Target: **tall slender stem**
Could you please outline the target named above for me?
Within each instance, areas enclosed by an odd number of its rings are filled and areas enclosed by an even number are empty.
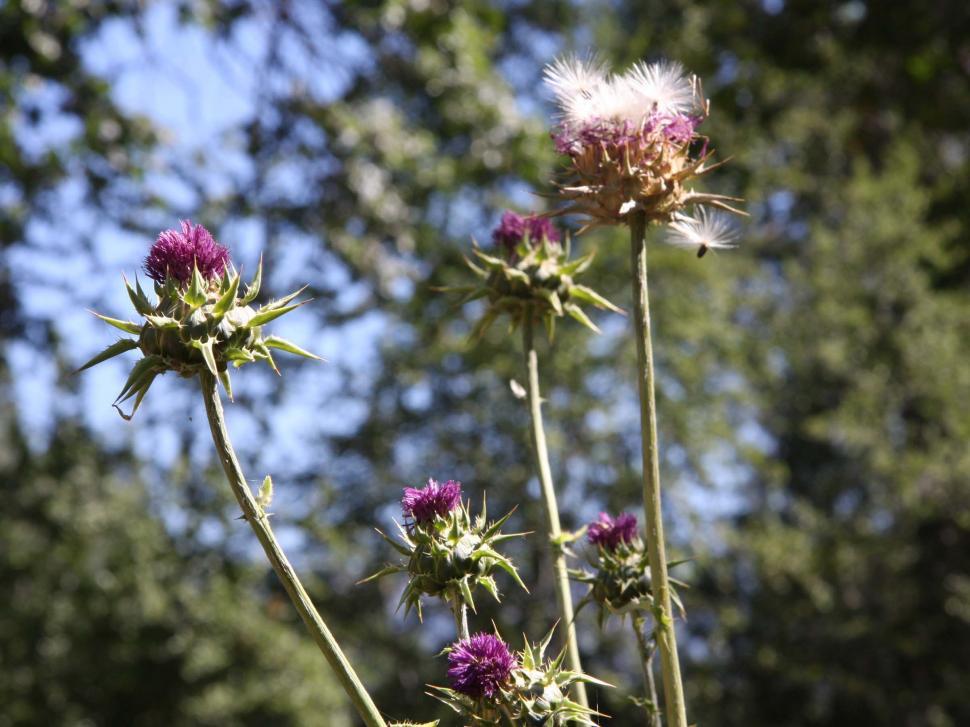
[[[534,324],[531,315],[527,315],[523,328],[525,358],[528,372],[528,396],[533,446],[536,458],[543,504],[547,523],[547,533],[552,549],[554,584],[562,625],[565,630],[565,639],[569,669],[582,674],[582,670],[574,619],[574,613],[565,555],[562,546],[558,541],[561,535],[560,521],[543,424],[538,373],[538,357],[534,346],[533,333]],[[584,683],[576,683],[574,687],[576,701],[584,707],[589,707]]]
[[[650,727],[662,727],[661,713],[653,670],[653,660],[656,649],[656,643],[647,639],[644,629],[647,620],[637,611],[632,618],[632,626],[636,635],[644,678],[644,686],[646,698],[650,701]]]
[[[633,212],[630,221],[634,314],[638,360],[638,384],[640,403],[646,541],[651,573],[651,581],[655,604],[655,636],[660,653],[668,727],[687,727],[686,709],[677,650],[667,570],[662,518],[654,375],[647,278],[646,218],[643,212]]]
[[[452,608],[456,623],[456,628],[459,640],[466,640],[470,638],[467,614],[467,606],[464,601],[457,597],[452,602]]]
[[[209,424],[215,446],[231,488],[242,510],[244,518],[249,522],[276,573],[314,640],[328,661],[367,727],[386,727],[385,721],[315,607],[280,546],[271,528],[266,514],[253,496],[244,475],[229,438],[220,397],[215,378],[207,371],[201,374],[202,391]]]

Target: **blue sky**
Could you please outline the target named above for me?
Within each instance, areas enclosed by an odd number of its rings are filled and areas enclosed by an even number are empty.
[[[151,160],[145,185],[164,199],[170,211],[144,210],[140,222],[152,230],[176,226],[180,216],[190,216],[204,203],[180,177],[180,168],[202,169],[203,195],[211,202],[253,178],[253,163],[243,151],[240,128],[256,114],[273,112],[257,106],[262,86],[302,80],[306,93],[323,102],[339,98],[357,70],[369,68],[366,44],[349,32],[323,42],[325,57],[311,59],[296,38],[283,39],[282,72],[266,71],[268,18],[258,17],[240,21],[227,41],[214,41],[202,28],[179,26],[172,4],[151,4],[138,34],[127,20],[111,20],[82,48],[86,68],[109,81],[115,101],[128,112],[143,115],[162,131],[163,142]],[[320,447],[320,434],[352,432],[365,415],[363,399],[379,366],[378,347],[388,330],[383,315],[376,311],[341,327],[319,329],[316,316],[296,312],[274,323],[274,331],[327,358],[326,365],[299,360],[283,369],[288,381],[273,417],[257,418],[245,404],[227,407],[230,428],[255,482],[269,471],[282,483],[290,472],[325,471],[330,458]],[[77,184],[69,181],[57,192],[64,215],[54,223],[33,223],[28,230],[30,244],[13,247],[9,258],[27,313],[55,320],[72,365],[78,365],[116,338],[115,331],[93,319],[86,307],[120,318],[132,316],[120,275],[138,272],[151,239],[123,231],[86,208]],[[20,341],[9,346],[7,355],[17,381],[17,407],[33,447],[44,449],[56,413],[82,417],[109,447],[130,447],[163,473],[183,455],[181,433],[187,424],[196,434],[190,456],[197,464],[209,462],[211,451],[194,384],[168,376],[159,378],[133,422],[123,422],[110,406],[136,356],[132,353],[86,372],[77,381],[79,397],[57,397],[57,369],[44,349]],[[337,305],[352,306],[362,294],[323,241],[294,231],[283,231],[286,254],[267,261],[266,293],[279,296],[299,287],[311,276],[343,290]],[[264,225],[257,219],[229,219],[212,231],[232,249],[235,262],[251,272],[266,244]],[[19,143],[36,153],[68,145],[80,129],[56,113],[47,113],[39,126],[19,126]],[[729,484],[744,475],[719,466],[724,491],[716,499],[706,490],[695,495],[685,491],[687,509],[714,517],[738,506]],[[278,387],[273,375],[247,366],[234,375],[234,389],[255,401],[264,403]],[[286,196],[301,194],[301,169],[283,164],[261,182],[260,194]],[[38,82],[26,84],[23,92],[48,108],[57,100],[58,88]],[[307,27],[327,32],[331,22],[311,3],[296,5]],[[518,95],[521,113],[541,115],[544,107],[531,89]],[[456,216],[448,233],[465,238],[476,218]],[[278,486],[277,510],[306,509]],[[533,39],[550,58],[557,50],[553,39],[543,36]],[[518,72],[513,62],[502,70],[515,85]],[[420,381],[412,394],[420,396]]]

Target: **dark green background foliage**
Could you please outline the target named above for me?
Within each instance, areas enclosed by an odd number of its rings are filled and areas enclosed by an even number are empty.
[[[265,43],[251,115],[226,132],[226,142],[253,167],[212,191],[206,171],[220,150],[184,155],[156,123],[117,104],[112,83],[82,62],[85,42],[119,22],[138,40],[154,6],[120,2],[54,3],[0,1],[0,355],[0,585],[0,725],[351,724],[341,693],[302,632],[213,469],[189,382],[173,416],[149,401],[120,444],[93,425],[73,367],[111,339],[72,341],[55,306],[30,305],[29,296],[60,289],[64,308],[99,304],[118,283],[118,265],[100,275],[91,229],[71,226],[81,211],[144,240],[182,215],[219,227],[231,220],[257,220],[269,267],[286,265],[298,233],[315,302],[300,313],[318,329],[343,331],[345,346],[355,346],[355,324],[379,312],[381,334],[366,376],[343,365],[290,368],[281,381],[242,377],[238,407],[257,412],[240,442],[253,476],[275,446],[273,418],[288,416],[284,395],[307,396],[320,376],[332,377],[358,412],[349,431],[301,424],[302,453],[273,477],[290,499],[277,516],[312,591],[382,708],[396,718],[442,716],[421,685],[443,681],[447,621],[430,614],[424,630],[394,612],[400,583],[352,584],[391,557],[370,528],[386,524],[402,487],[430,476],[461,479],[475,500],[487,489],[494,513],[519,504],[515,528],[539,528],[522,405],[507,384],[524,375],[519,342],[497,327],[475,348],[464,339],[479,308],[457,309],[430,287],[466,282],[461,260],[471,234],[484,241],[499,209],[545,190],[557,167],[538,83],[542,65],[563,49],[596,47],[618,64],[666,54],[703,76],[713,106],[706,132],[733,161],[706,184],[747,198],[752,217],[739,250],[698,259],[675,250],[651,247],[651,282],[671,556],[695,558],[677,574],[690,583],[682,644],[691,719],[703,725],[961,725],[970,723],[967,657],[970,652],[970,244],[970,10],[965,2],[771,2],[417,3],[177,2],[180,22],[232,52],[240,27],[257,28]],[[629,322],[600,314],[600,338],[567,323],[541,351],[550,441],[566,527],[578,527],[602,508],[639,510],[638,431]],[[639,719],[627,697],[640,684],[628,638],[615,624],[600,634],[588,612],[579,618],[590,672],[619,686],[596,697],[618,726]],[[503,608],[484,607],[477,620],[538,637],[551,625],[551,590],[534,535],[514,552],[532,597],[507,585]],[[628,252],[621,230],[588,232],[576,246],[599,251],[586,283],[628,308]],[[44,119],[21,92],[41,78],[60,89],[57,112],[77,125],[71,142],[36,153],[17,134]],[[15,256],[43,249],[37,229],[54,225],[84,284],[66,275],[42,287],[13,275]],[[27,351],[53,362],[56,397],[37,396],[37,381],[10,363]],[[150,180],[156,154],[170,155],[168,172],[193,193],[172,200]],[[164,429],[186,454],[164,465],[151,459],[151,445],[128,448]],[[50,409],[40,441],[24,431],[41,406]],[[334,63],[348,37],[363,51],[349,67]],[[334,81],[328,98],[306,90],[315,74]],[[56,192],[68,180],[82,192],[66,210]],[[296,177],[296,192],[282,192],[268,181],[282,172]]]

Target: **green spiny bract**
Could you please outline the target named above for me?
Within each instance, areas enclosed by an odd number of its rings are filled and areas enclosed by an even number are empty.
[[[590,602],[598,605],[598,621],[601,627],[610,614],[624,616],[639,610],[657,616],[652,591],[649,561],[644,542],[638,537],[629,542],[622,542],[614,547],[598,546],[589,559],[592,570],[570,570],[570,578],[589,585],[589,590],[577,606],[577,613]],[[671,586],[671,597],[683,618],[684,609],[678,593]],[[686,583],[670,578],[671,583],[686,588]],[[667,565],[671,567],[678,565],[680,561]]]
[[[611,685],[586,674],[564,669],[565,647],[555,658],[547,659],[545,654],[555,630],[555,626],[539,644],[533,644],[524,636],[524,649],[516,654],[517,665],[512,672],[510,683],[491,698],[486,697],[474,698],[450,688],[431,686],[434,691],[431,695],[446,704],[459,714],[477,724],[504,724],[503,718],[516,725],[542,725],[546,727],[556,727],[569,724],[596,725],[592,718],[606,716],[597,711],[581,705],[569,697],[570,687],[579,682],[607,687]]]
[[[542,320],[551,339],[554,335],[556,319],[568,315],[595,332],[600,331],[581,308],[582,304],[590,304],[598,308],[623,313],[620,309],[591,288],[574,282],[576,278],[591,265],[593,254],[569,261],[569,239],[564,246],[544,238],[537,244],[525,236],[506,259],[485,253],[476,244],[473,250],[479,264],[466,258],[466,263],[481,281],[478,285],[457,287],[449,290],[466,293],[462,303],[483,298],[488,300],[488,308],[471,333],[472,338],[481,337],[496,319],[508,312],[512,330],[523,324],[527,316]]]
[[[248,362],[264,361],[279,374],[270,349],[276,349],[318,360],[317,356],[282,338],[263,335],[262,326],[302,305],[292,302],[303,289],[255,309],[251,305],[261,289],[262,261],[244,294],[239,294],[240,274],[227,266],[222,275],[207,281],[195,267],[190,282],[183,286],[169,276],[163,284],[155,283],[156,301],[151,301],[137,280],[134,287],[125,279],[125,284],[134,308],[145,321],[141,324],[94,314],[103,321],[137,338],[122,338],[83,365],[78,371],[86,369],[126,351],[139,349],[144,356],[135,365],[114,405],[125,419],[132,418],[157,375],[171,371],[188,378],[206,370],[220,380],[231,399],[232,393],[228,365],[238,367]],[[134,404],[130,415],[121,411],[120,404],[133,398]]]
[[[484,503],[480,516],[472,517],[469,503],[463,503],[446,514],[437,516],[426,522],[397,523],[400,543],[378,530],[385,540],[408,560],[398,565],[389,565],[361,582],[368,582],[393,573],[407,573],[409,580],[398,605],[404,605],[406,615],[413,607],[422,618],[421,597],[425,595],[441,598],[452,607],[462,602],[475,611],[473,592],[480,585],[499,602],[499,593],[494,574],[499,569],[505,571],[521,588],[527,590],[511,560],[498,552],[496,546],[503,541],[524,535],[524,533],[502,534],[499,529],[513,515],[514,510],[492,523],[488,523]]]

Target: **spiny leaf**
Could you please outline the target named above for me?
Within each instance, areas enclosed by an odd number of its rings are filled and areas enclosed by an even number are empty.
[[[470,341],[477,341],[481,339],[499,315],[499,313],[495,308],[490,307],[475,325],[469,335]]]
[[[591,288],[583,285],[574,285],[570,290],[570,297],[589,303],[597,307],[626,315],[622,309],[615,305]]]
[[[145,317],[154,328],[159,329],[175,329],[179,327],[179,321],[173,318],[166,316],[162,316],[149,314],[145,314]]]
[[[379,535],[397,551],[408,558],[411,554],[411,550],[393,540],[393,539],[380,530],[375,528]]]
[[[238,274],[231,276],[228,283],[228,287],[213,307],[212,312],[213,316],[218,320],[222,318],[230,308],[232,308],[235,302],[240,278]]]
[[[495,580],[492,576],[486,576],[478,579],[478,583],[490,593],[497,602],[500,602],[500,598]]]
[[[137,362],[130,373],[125,385],[115,401],[116,404],[127,399],[136,391],[141,380],[153,369],[164,370],[164,361],[159,355],[152,355],[144,357]]]
[[[204,341],[198,340],[191,341],[193,346],[202,352],[203,358],[208,368],[212,375],[218,377],[218,370],[214,354],[213,344],[210,338]]]
[[[261,311],[274,310],[283,307],[302,293],[308,286],[305,285],[296,291],[281,298],[276,300],[272,300],[260,308]]]
[[[280,375],[280,371],[276,365],[269,348],[261,341],[254,344],[252,347],[260,357],[267,361],[274,372],[278,375]]]
[[[256,298],[261,288],[261,284],[263,265],[263,259],[261,254],[256,272],[250,284],[247,286],[245,294],[241,298],[241,305],[248,305]]]
[[[120,407],[121,402],[117,402],[113,405],[123,419],[130,421],[134,416],[141,403],[158,373],[157,371],[150,371],[141,383],[136,390],[138,393],[133,406],[132,410],[129,414],[125,414]]]
[[[127,333],[136,334],[140,334],[141,330],[141,326],[133,322],[117,319],[102,315],[94,311],[89,311],[96,317],[112,326],[117,328]]]
[[[569,315],[594,332],[598,334],[602,331],[590,320],[583,310],[576,305],[571,303],[566,303],[565,310]]]
[[[303,349],[295,344],[287,340],[277,336],[269,336],[262,341],[267,347],[274,348],[311,359],[324,361],[324,359]]]
[[[194,310],[204,304],[206,300],[206,283],[196,265],[194,263],[191,283],[187,289],[181,296],[182,300]]]
[[[459,580],[459,585],[463,599],[472,611],[473,613],[477,613],[477,612],[471,590],[468,583],[468,578],[466,577]]]
[[[514,506],[510,511],[489,526],[482,534],[482,539],[486,541],[496,534],[497,534],[500,529],[511,517],[517,511],[517,506]]]
[[[237,366],[249,362],[254,362],[257,358],[248,349],[236,347],[232,347],[224,350],[223,354],[227,361],[235,362]]]
[[[264,306],[249,320],[248,327],[253,328],[260,326],[295,309],[311,301],[302,301],[302,302],[278,308],[268,309]]]
[[[222,384],[230,401],[234,401],[230,377],[228,370],[221,370],[218,375],[218,379]]]
[[[405,567],[393,565],[388,565],[375,573],[356,582],[356,585],[362,585],[379,579],[385,576],[407,571]]]
[[[101,352],[92,358],[74,372],[78,373],[124,352],[138,348],[138,342],[132,339],[120,339],[106,348]]]
[[[491,267],[505,267],[505,262],[501,259],[482,252],[480,248],[475,247],[472,251],[475,256]]]
[[[130,300],[137,312],[141,315],[145,315],[151,312],[153,308],[142,288],[136,276],[136,288],[133,288],[125,276],[123,277]]]
[[[594,253],[590,253],[590,254],[580,257],[563,265],[561,269],[562,274],[572,276],[582,273],[591,265],[594,257]]]
[[[554,342],[555,336],[556,318],[552,315],[543,315],[543,320],[548,338],[550,343]]]

